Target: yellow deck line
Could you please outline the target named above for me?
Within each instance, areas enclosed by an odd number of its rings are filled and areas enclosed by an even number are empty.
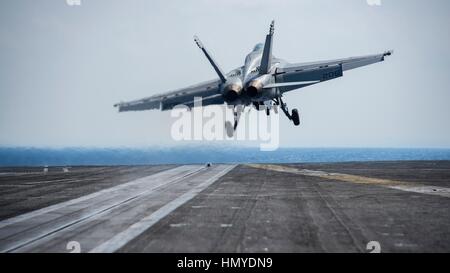
[[[246,165],[255,168],[301,175],[314,177],[318,177],[330,180],[348,182],[358,184],[375,185],[387,187],[393,189],[412,192],[450,197],[450,189],[443,187],[427,186],[422,184],[411,182],[399,181],[387,179],[375,178],[356,175],[337,173],[333,173],[303,169],[297,169],[297,168],[279,165],[265,164],[248,164]]]

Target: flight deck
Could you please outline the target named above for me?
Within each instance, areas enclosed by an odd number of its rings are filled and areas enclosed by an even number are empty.
[[[0,252],[147,252],[215,252],[219,253],[336,252],[370,252],[374,242],[380,252],[450,252],[450,161],[418,161],[414,162],[370,162],[291,164],[237,164],[185,165],[50,167],[0,167]]]

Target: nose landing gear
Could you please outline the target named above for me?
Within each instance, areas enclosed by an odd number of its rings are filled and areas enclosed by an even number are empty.
[[[237,128],[241,113],[243,112],[244,108],[244,106],[239,105],[233,107],[234,119],[234,126],[230,121],[226,121],[225,124],[225,128],[227,136],[231,138],[234,134],[234,132],[236,129]]]

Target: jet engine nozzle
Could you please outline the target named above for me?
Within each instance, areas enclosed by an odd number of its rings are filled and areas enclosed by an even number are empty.
[[[240,95],[242,92],[243,87],[242,82],[240,79],[234,79],[226,82],[224,86],[223,91],[222,93],[226,101],[233,101],[237,99]]]
[[[262,93],[264,87],[269,81],[270,79],[271,78],[265,75],[257,78],[249,82],[246,89],[246,94],[250,97],[255,97]]]
[[[255,97],[260,93],[262,92],[263,87],[263,83],[259,80],[252,80],[247,87],[246,91],[247,95],[251,97]]]

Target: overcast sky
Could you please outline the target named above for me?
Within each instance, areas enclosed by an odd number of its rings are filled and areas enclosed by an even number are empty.
[[[294,63],[377,53],[393,48],[396,53],[385,62],[347,72],[342,78],[285,94],[290,108],[299,108],[302,115],[303,126],[295,127],[283,116],[280,127],[281,146],[316,147],[450,147],[450,31],[450,0],[381,0],[381,6],[369,6],[365,0],[215,1],[81,0],[81,6],[68,6],[65,0],[16,0],[0,2],[0,146],[40,146],[53,147],[76,146],[145,146],[177,144],[170,137],[171,113],[155,111],[119,113],[111,106],[118,101],[139,98],[216,78],[215,73],[193,41],[192,36],[197,33],[225,71],[243,64],[245,56],[255,44],[264,40],[270,21],[276,19],[273,54]]]

